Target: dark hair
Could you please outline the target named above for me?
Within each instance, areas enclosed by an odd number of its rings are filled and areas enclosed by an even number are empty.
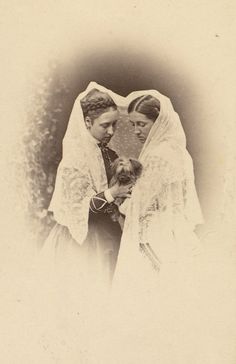
[[[111,107],[115,110],[117,109],[117,106],[113,100],[107,93],[103,92],[100,91],[96,89],[93,89],[80,101],[84,117],[88,116],[90,117],[92,121],[101,115],[105,112]]]
[[[160,101],[154,97],[150,95],[144,95],[135,99],[129,104],[128,109],[128,113],[130,113],[134,111],[141,113],[154,122],[157,118],[160,112]]]

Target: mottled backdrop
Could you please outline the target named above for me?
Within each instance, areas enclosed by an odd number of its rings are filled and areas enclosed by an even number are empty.
[[[198,119],[201,112],[198,105],[195,101],[195,95],[197,86],[188,75],[183,79],[171,66],[167,67],[161,56],[154,60],[146,55],[139,55],[131,49],[124,53],[112,47],[110,50],[101,50],[94,56],[89,54],[81,56],[77,55],[62,62],[55,60],[49,63],[48,70],[39,77],[28,100],[27,125],[25,129],[23,138],[26,154],[25,164],[26,180],[28,187],[28,206],[30,225],[39,237],[39,244],[43,241],[53,223],[52,215],[46,212],[53,192],[57,168],[62,156],[62,142],[73,105],[77,95],[85,89],[90,81],[95,81],[121,95],[125,96],[134,90],[149,89],[156,89],[170,98],[176,110],[179,114],[187,136],[188,148],[194,161],[197,188],[201,199],[201,193],[205,188],[202,182],[207,171],[202,168],[202,160],[206,158],[202,153],[207,146],[207,142],[202,123],[198,123]],[[119,155],[138,157],[141,145],[133,133],[132,128],[128,122],[126,113],[122,112],[122,119],[118,126],[117,131],[110,144],[115,149]]]

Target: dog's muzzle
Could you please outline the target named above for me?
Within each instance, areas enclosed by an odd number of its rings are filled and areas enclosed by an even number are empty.
[[[131,175],[124,172],[121,172],[118,176],[118,178],[117,178],[120,183],[123,184],[128,184],[132,182],[132,180]]]

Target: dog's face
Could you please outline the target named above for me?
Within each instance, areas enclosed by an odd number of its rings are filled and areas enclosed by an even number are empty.
[[[117,181],[118,180],[121,184],[127,184],[133,182],[135,182],[137,178],[141,175],[142,170],[142,166],[140,162],[134,159],[130,158],[122,157],[118,157],[113,163],[112,167],[113,175]]]

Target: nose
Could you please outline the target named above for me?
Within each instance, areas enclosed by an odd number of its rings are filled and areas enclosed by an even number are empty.
[[[107,133],[111,136],[113,136],[114,132],[113,127],[111,126],[109,126],[108,130],[107,128]]]
[[[135,125],[134,133],[137,135],[141,134],[140,133],[140,131],[138,127],[136,126]]]

